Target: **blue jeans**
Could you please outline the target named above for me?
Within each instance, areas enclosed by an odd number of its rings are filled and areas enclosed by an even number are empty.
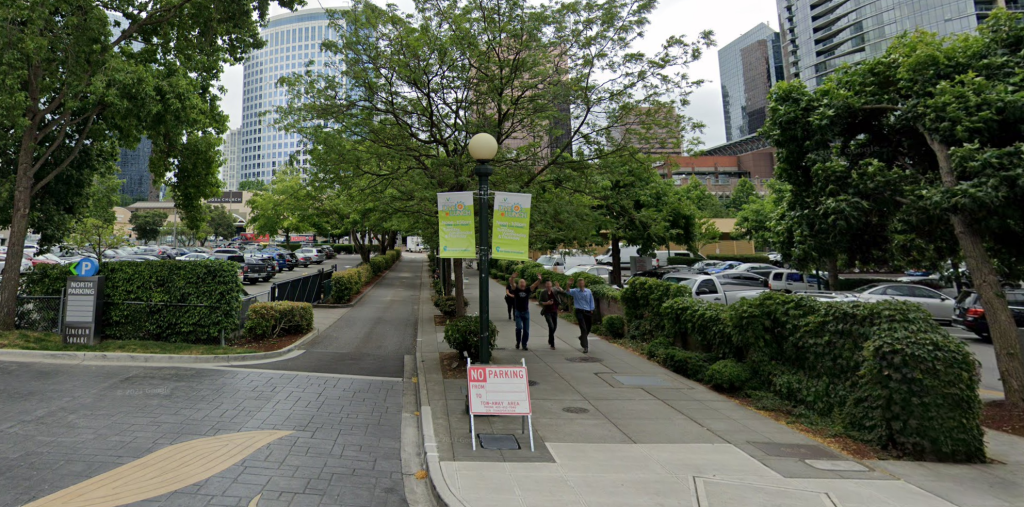
[[[529,339],[529,334],[530,318],[529,311],[520,311],[516,310],[514,314],[516,329],[516,341],[517,345],[521,344],[523,347],[527,347],[527,343]]]

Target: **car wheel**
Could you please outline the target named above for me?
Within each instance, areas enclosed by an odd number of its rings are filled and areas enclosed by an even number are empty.
[[[288,270],[290,271],[294,271],[295,269],[295,267],[293,266],[291,267],[289,267]]]
[[[975,333],[976,335],[982,342],[987,343],[992,343],[991,335],[987,334],[979,333]]]

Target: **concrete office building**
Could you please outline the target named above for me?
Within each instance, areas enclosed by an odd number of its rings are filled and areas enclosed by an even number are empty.
[[[768,93],[774,84],[784,80],[784,73],[780,34],[763,22],[719,50],[718,55],[727,143],[756,133],[765,123],[768,101]]]
[[[232,129],[225,137],[224,141],[221,147],[223,162],[220,173],[220,178],[224,185],[224,189],[229,191],[238,190],[241,174],[240,150],[241,146],[241,140],[240,129]]]
[[[275,124],[276,116],[273,112],[276,107],[285,105],[287,101],[287,89],[276,84],[278,79],[289,74],[306,72],[306,63],[312,62],[312,69],[317,72],[338,73],[342,63],[330,55],[321,51],[320,43],[327,39],[338,39],[335,30],[329,24],[329,15],[324,9],[314,8],[274,16],[260,33],[267,45],[249,56],[244,64],[243,106],[239,149],[240,181],[255,180],[270,182],[278,169],[286,165],[293,154],[297,155],[295,164],[302,169],[308,166],[308,158],[302,149],[300,136],[283,132]]]
[[[844,63],[853,63],[881,55],[896,35],[919,28],[945,35],[973,31],[996,7],[1005,7],[1013,11],[1024,12],[1024,3],[1019,0],[776,0],[779,13],[783,55],[787,80],[803,80],[811,88],[821,85],[826,77]]]

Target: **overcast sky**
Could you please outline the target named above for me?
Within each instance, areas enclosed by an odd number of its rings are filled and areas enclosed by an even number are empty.
[[[690,40],[703,29],[713,29],[718,47],[724,46],[762,21],[778,30],[778,20],[775,0],[730,0],[726,2],[702,0],[662,0],[652,16],[645,38],[638,48],[652,55],[669,35],[687,35]],[[717,48],[714,48],[690,68],[691,79],[705,78],[706,84],[691,96],[692,104],[686,113],[702,121],[708,126],[703,136],[705,146],[714,146],[725,142],[725,136],[717,55]],[[228,91],[221,106],[230,117],[231,129],[239,126],[241,116],[243,71],[241,66],[233,66],[226,70],[222,83]],[[331,7],[341,5],[339,0],[308,0],[308,7]],[[391,0],[403,10],[410,12],[413,8],[413,0]],[[275,6],[272,14],[286,12]],[[389,3],[384,0],[373,0],[379,4]]]

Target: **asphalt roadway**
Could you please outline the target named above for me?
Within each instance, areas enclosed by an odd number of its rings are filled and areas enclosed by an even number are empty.
[[[269,291],[272,284],[308,275],[313,273],[320,269],[330,270],[333,265],[337,265],[337,270],[341,271],[358,265],[362,261],[358,255],[352,255],[344,254],[338,256],[334,259],[326,260],[322,265],[312,264],[308,268],[298,267],[292,271],[286,271],[278,274],[272,278],[270,282],[260,282],[256,284],[247,284],[243,285],[244,290],[250,295],[257,294]]]
[[[426,257],[421,255],[409,255],[404,257],[359,300],[358,304],[302,348],[305,353],[293,358],[257,365],[258,369],[265,370],[354,375],[402,379],[404,366],[404,356],[414,354],[417,331],[418,302],[423,267]],[[357,256],[340,256],[338,261],[357,263]]]

